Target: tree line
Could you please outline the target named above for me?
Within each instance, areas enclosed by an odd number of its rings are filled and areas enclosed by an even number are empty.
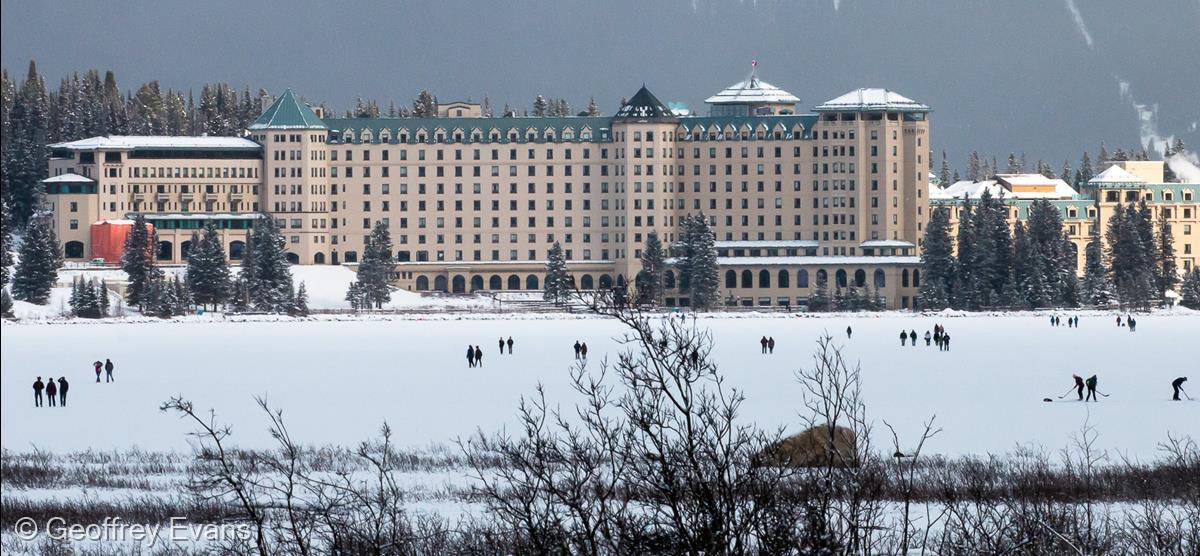
[[[1108,162],[1123,161],[1142,161],[1151,160],[1151,156],[1160,155],[1163,161],[1187,149],[1182,138],[1176,138],[1174,142],[1165,144],[1162,153],[1149,151],[1144,147],[1128,151],[1119,147],[1110,153],[1105,144],[1101,142],[1098,152],[1094,158],[1088,151],[1083,152],[1076,168],[1072,167],[1070,161],[1064,160],[1058,171],[1053,165],[1040,159],[1031,165],[1027,161],[1025,153],[1009,153],[1005,166],[1000,165],[994,156],[990,160],[973,150],[968,156],[964,173],[951,167],[946,152],[942,150],[938,176],[943,188],[964,179],[974,182],[994,179],[997,174],[1037,173],[1051,179],[1058,178],[1071,185],[1077,190],[1085,187],[1089,181],[1099,173],[1098,169]],[[1170,183],[1178,182],[1179,178],[1168,165],[1164,165],[1164,181]]]
[[[994,197],[986,189],[975,204],[965,197],[960,205],[957,234],[951,237],[951,207],[934,207],[926,231],[921,259],[922,277],[919,296],[921,307],[934,310],[945,309],[982,310],[998,308],[1107,307],[1116,304],[1126,307],[1146,308],[1163,301],[1179,282],[1169,221],[1161,217],[1156,223],[1146,201],[1117,205],[1105,231],[1096,222],[1085,250],[1084,274],[1081,280],[1077,272],[1077,249],[1064,230],[1061,215],[1052,202],[1040,198],[1029,205],[1027,218],[1010,227],[1008,215],[1011,208],[1002,197]]]

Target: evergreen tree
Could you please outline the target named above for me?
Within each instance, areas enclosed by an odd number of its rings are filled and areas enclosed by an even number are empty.
[[[533,115],[537,117],[543,117],[547,116],[547,111],[550,103],[541,95],[537,95],[533,102]]]
[[[279,230],[275,219],[269,215],[257,219],[248,237],[241,273],[248,299],[248,303],[254,310],[282,313],[286,313],[291,305],[292,277],[287,259],[285,238]]]
[[[939,179],[941,183],[941,187],[948,187],[953,184],[952,180],[951,169],[948,162],[946,151],[943,149],[941,164],[939,174]]]
[[[1165,299],[1166,291],[1172,291],[1178,283],[1178,278],[1173,241],[1173,235],[1169,219],[1165,217],[1160,217],[1159,223],[1155,264],[1157,273],[1156,280],[1159,290],[1160,298]]]
[[[1122,303],[1145,308],[1154,294],[1153,251],[1146,250],[1146,244],[1140,232],[1144,227],[1141,222],[1142,214],[1134,204],[1122,205],[1118,204],[1109,220],[1107,233],[1108,257],[1111,262],[1112,279]]]
[[[950,209],[946,207],[935,207],[933,211],[926,229],[921,258],[923,279],[918,296],[921,307],[936,310],[944,309],[950,306],[953,291],[955,263],[952,240],[950,236]]]
[[[12,218],[6,201],[0,204],[0,221],[0,258],[0,288],[6,287],[10,279],[10,269],[14,263],[14,259],[12,251]]]
[[[12,91],[12,102],[5,115],[3,144],[0,148],[0,189],[17,225],[29,223],[41,202],[42,192],[39,181],[46,176],[48,151],[45,146],[51,142],[50,99],[43,80],[37,70],[36,63],[31,60],[26,78],[20,88]]]
[[[110,303],[109,294],[109,289],[105,279],[101,279],[97,286],[97,295],[99,308],[102,316],[109,316]]]
[[[972,151],[969,156],[967,167],[966,179],[976,182],[980,181],[984,179],[981,160],[977,151]]]
[[[975,280],[973,262],[976,245],[975,241],[974,212],[973,205],[968,195],[964,195],[960,208],[957,234],[955,243],[957,247],[955,265],[952,273],[954,280],[950,289],[952,306],[957,309],[964,309],[969,307],[972,301],[970,289]]]
[[[376,222],[371,232],[364,241],[364,251],[357,270],[357,282],[360,288],[365,309],[379,309],[391,299],[390,273],[394,270],[395,262],[392,243],[388,224],[381,220]]]
[[[351,281],[344,299],[349,302],[352,310],[356,312],[360,311],[364,306],[365,304],[362,285],[356,280],[352,282]]]
[[[131,306],[137,306],[142,313],[149,310],[145,302],[145,297],[150,283],[162,272],[155,266],[154,257],[155,253],[154,246],[155,242],[149,227],[143,215],[138,214],[135,218],[133,225],[126,237],[121,262],[122,270],[127,274],[128,284],[126,290],[126,302]]]
[[[172,294],[174,305],[174,314],[179,315],[185,315],[193,312],[194,301],[186,281],[175,276],[171,283]]]
[[[809,296],[808,303],[808,310],[815,312],[821,312],[830,310],[833,303],[830,297],[828,286],[828,276],[823,270],[819,270],[816,274],[814,292]]]
[[[13,276],[12,293],[14,298],[36,304],[43,305],[49,301],[51,290],[57,280],[58,270],[62,263],[62,255],[49,215],[43,214],[37,216],[28,224],[23,242],[19,251],[20,256]]]
[[[1091,179],[1095,177],[1095,174],[1089,154],[1085,151],[1082,156],[1079,170],[1077,171],[1074,185],[1077,190],[1080,190],[1086,186]]]
[[[422,90],[413,101],[412,106],[412,116],[420,118],[432,118],[437,117],[438,107],[438,103],[437,98],[433,96],[428,90]]]
[[[573,288],[571,277],[568,272],[563,250],[561,244],[556,241],[552,246],[549,252],[546,265],[546,273],[544,281],[544,299],[557,305],[569,299]]]
[[[685,216],[681,223],[683,228],[680,235],[683,239],[681,250],[679,267],[682,275],[681,281],[687,281],[691,306],[700,310],[706,310],[720,304],[718,274],[714,236],[707,219],[702,212],[694,216]]]
[[[592,117],[596,117],[602,115],[595,101],[594,97],[590,97],[585,113],[585,116]]]
[[[1103,257],[1104,249],[1101,240],[1100,227],[1098,223],[1094,223],[1089,241],[1085,250],[1085,259],[1084,278],[1082,284],[1082,301],[1089,305],[1102,308],[1108,306],[1117,299],[1115,287],[1107,270],[1104,265]]]
[[[294,297],[294,314],[297,316],[309,316],[308,297],[305,283],[302,280]]]
[[[1064,159],[1061,172],[1058,178],[1067,183],[1072,183],[1072,169],[1070,165],[1069,161]]]
[[[1200,310],[1200,267],[1194,267],[1186,276],[1181,287],[1181,293],[1180,304],[1188,308],[1196,310]]]
[[[204,229],[203,236],[193,233],[192,240],[193,247],[189,253],[186,276],[186,283],[195,302],[203,306],[214,306],[223,304],[228,300],[231,286],[231,275],[226,260],[222,237],[215,224],[210,221]]]
[[[1016,157],[1015,153],[1010,153],[1008,160],[1008,165],[1005,173],[1014,174],[1023,173],[1023,168]]]
[[[656,231],[652,230],[647,235],[646,243],[642,251],[641,260],[642,270],[639,274],[643,277],[638,283],[638,294],[644,304],[656,306],[661,305],[663,301],[664,293],[665,253],[661,242]]]

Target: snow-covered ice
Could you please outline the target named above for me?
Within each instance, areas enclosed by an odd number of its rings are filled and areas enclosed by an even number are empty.
[[[246,447],[272,444],[253,396],[262,395],[283,412],[294,436],[308,443],[352,445],[375,434],[383,420],[391,424],[398,444],[416,446],[449,442],[481,428],[490,432],[513,422],[518,400],[542,381],[551,399],[566,407],[576,399],[568,384],[574,340],[587,341],[593,366],[618,351],[619,322],[601,319],[412,319],[405,320],[136,323],[114,321],[84,324],[4,324],[3,330],[0,446],[23,452],[34,446],[55,451],[139,447],[150,450],[186,449],[189,424],[157,409],[169,396],[180,395],[217,412],[218,420],[234,425],[234,439]],[[1098,429],[1100,446],[1148,459],[1169,432],[1200,438],[1200,402],[1169,402],[1171,378],[1189,374],[1200,385],[1200,317],[1189,315],[1140,316],[1136,334],[1115,326],[1112,316],[1083,316],[1080,329],[1049,326],[1046,316],[929,317],[891,314],[883,316],[800,318],[789,316],[753,318],[701,317],[699,326],[711,328],[716,340],[713,355],[730,384],[746,391],[745,417],[764,427],[800,428],[801,392],[793,371],[810,363],[816,337],[827,329],[863,367],[865,394],[879,449],[891,449],[882,419],[913,441],[923,421],[936,414],[943,431],[927,448],[945,454],[1001,452],[1029,442],[1057,451],[1087,419]],[[36,376],[55,377],[65,374],[71,382],[67,408],[33,408],[30,385]],[[937,322],[947,326],[954,351],[899,346],[898,331],[916,329],[921,336]],[[1095,404],[1056,399],[1071,386],[1071,374],[1099,374],[1101,391],[1111,395]],[[115,384],[96,384],[90,362],[109,357],[115,362]],[[463,353],[468,343],[484,349],[484,367],[469,370]],[[778,344],[774,355],[760,355],[758,338],[773,335]],[[515,355],[497,355],[497,337],[514,337]],[[854,326],[854,338],[846,340],[845,326]]]

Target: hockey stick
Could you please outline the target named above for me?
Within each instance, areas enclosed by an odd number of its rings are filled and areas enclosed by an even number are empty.
[[[1062,399],[1064,398],[1071,393],[1076,390],[1076,386],[1073,386],[1066,392],[1062,395],[1058,396],[1058,399]]]

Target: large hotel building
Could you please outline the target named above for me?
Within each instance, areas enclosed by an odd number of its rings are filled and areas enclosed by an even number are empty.
[[[289,257],[297,264],[355,264],[374,222],[387,221],[396,251],[395,285],[414,291],[540,290],[550,246],[561,243],[576,284],[583,289],[606,288],[637,273],[641,248],[652,229],[670,245],[683,216],[703,213],[716,232],[722,296],[734,304],[760,306],[803,305],[823,278],[831,293],[852,288],[877,289],[891,308],[913,308],[919,283],[919,248],[930,205],[928,107],[886,89],[859,89],[815,106],[810,113],[797,113],[798,98],[753,76],[707,99],[709,116],[693,116],[673,110],[643,86],[611,117],[483,117],[478,104],[440,104],[437,118],[324,118],[288,90],[274,100],[243,137],[99,137],[53,145],[46,191],[67,260],[114,259],[113,238],[131,215],[141,213],[156,227],[160,262],[183,263],[194,232],[213,220],[224,232],[229,258],[240,259],[248,228],[264,214],[277,220],[288,240]],[[667,277],[667,304],[687,306],[687,289],[671,271]]]

